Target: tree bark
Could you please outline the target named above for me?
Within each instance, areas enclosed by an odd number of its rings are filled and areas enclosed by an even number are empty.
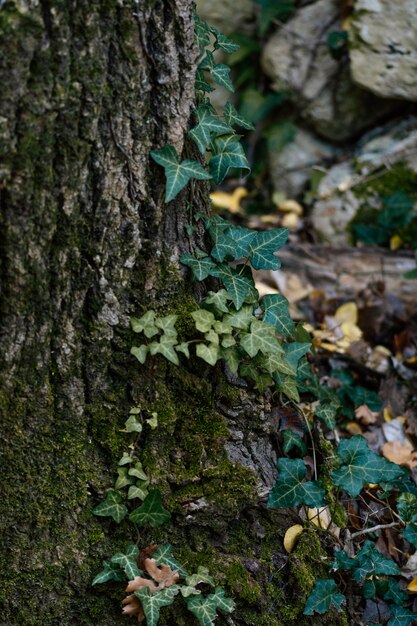
[[[229,385],[219,367],[214,372],[191,361],[178,368],[156,358],[142,367],[128,354],[133,341],[128,318],[150,308],[180,314],[185,330],[196,305],[190,283],[178,265],[178,255],[196,245],[185,236],[192,209],[206,210],[204,186],[192,186],[167,206],[163,201],[163,175],[148,156],[151,150],[170,142],[181,154],[194,95],[195,51],[191,0],[145,0],[135,4],[121,0],[28,0],[7,0],[0,5],[0,98],[1,306],[1,400],[3,435],[1,512],[2,542],[0,598],[2,624],[41,625],[126,624],[119,607],[124,592],[120,583],[90,588],[102,560],[132,541],[132,525],[94,518],[92,509],[113,481],[115,467],[127,443],[121,431],[131,405],[158,412],[159,427],[143,439],[142,462],[173,514],[173,525],[139,533],[139,547],[167,540],[190,571],[203,564],[239,603],[232,618],[219,618],[218,624],[288,625],[310,623],[300,615],[307,590],[321,568],[322,551],[316,536],[306,533],[296,554],[289,557],[282,550],[283,529],[291,523],[287,513],[280,515],[266,511],[266,495],[275,478],[274,423],[271,400]],[[194,624],[194,618],[177,608],[162,613],[160,624]],[[340,623],[334,615],[320,623]]]

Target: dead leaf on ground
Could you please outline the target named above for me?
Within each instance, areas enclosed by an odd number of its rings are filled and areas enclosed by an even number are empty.
[[[285,534],[283,543],[285,549],[287,553],[291,553],[294,548],[299,536],[303,531],[303,526],[299,524],[296,524],[287,529]]]
[[[232,214],[241,213],[242,211],[240,203],[243,198],[248,195],[248,190],[243,187],[238,187],[231,193],[224,192],[220,191],[214,192],[209,196],[215,206],[219,208],[226,209]]]
[[[417,593],[417,578],[414,578],[407,586],[407,590],[413,593]]]
[[[414,554],[410,556],[407,562],[401,569],[401,575],[406,578],[409,579],[413,579],[417,578],[417,552],[414,553]]]
[[[382,449],[383,456],[390,461],[400,465],[406,465],[410,470],[417,467],[417,451],[413,450],[412,446],[398,442],[399,441],[392,441],[385,444]]]
[[[122,602],[123,607],[122,609],[122,613],[131,617],[137,615],[138,619],[138,622],[141,622],[145,617],[142,607],[139,601],[134,594],[133,594],[126,597]]]
[[[360,420],[362,424],[367,425],[376,423],[380,412],[373,412],[366,404],[362,404],[355,409],[355,417]]]
[[[307,516],[310,521],[315,525],[320,528],[324,529],[328,529],[332,521],[328,505],[324,507],[312,508],[308,508],[307,512]]]
[[[136,577],[127,584],[126,591],[131,592],[146,587],[153,593],[175,584],[179,579],[179,572],[171,569],[170,566],[163,564],[158,566],[154,559],[145,559],[144,566],[147,572],[152,578],[154,580],[142,577]]]

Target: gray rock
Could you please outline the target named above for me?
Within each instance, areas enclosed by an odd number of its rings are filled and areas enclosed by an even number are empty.
[[[209,22],[209,24],[217,27],[226,35],[236,31],[251,34],[255,28],[255,3],[251,0],[216,0],[196,0],[196,4],[198,13],[201,18]]]
[[[275,191],[285,193],[289,198],[293,198],[299,195],[303,190],[309,178],[311,169],[316,165],[320,164],[326,159],[334,157],[337,151],[334,147],[318,139],[310,132],[298,127],[295,137],[290,143],[286,144],[282,150],[278,152],[271,151],[269,154],[269,162],[271,177]]]
[[[350,53],[352,78],[359,85],[384,98],[398,98],[417,102],[417,0],[388,1],[384,0],[356,0],[352,21],[352,28],[350,33],[351,49]]]
[[[303,118],[309,122],[322,136],[335,141],[342,141],[350,138],[384,116],[399,104],[392,101],[381,101],[367,91],[360,88],[352,82],[347,57],[337,61],[330,54],[327,43],[327,37],[330,32],[340,29],[340,0],[319,0],[314,3],[299,9],[293,18],[280,28],[268,41],[263,52],[262,62],[265,73],[272,78],[275,90],[288,90]]]

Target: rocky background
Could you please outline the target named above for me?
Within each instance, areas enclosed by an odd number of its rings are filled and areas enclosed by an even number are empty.
[[[245,0],[197,0],[198,11],[202,17],[236,39],[243,48],[226,62],[232,64],[238,88],[234,99],[239,108],[256,123],[256,131],[246,139],[253,169],[252,182],[244,185],[270,190],[266,205],[274,196],[276,205],[286,199],[297,199],[317,241],[346,246],[352,244],[352,220],[365,211],[382,208],[384,198],[398,191],[417,201],[417,3],[413,0],[390,2],[383,0]],[[222,94],[216,94],[216,103],[222,105]]]

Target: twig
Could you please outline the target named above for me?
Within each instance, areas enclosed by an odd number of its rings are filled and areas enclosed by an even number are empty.
[[[383,524],[377,525],[373,527],[365,529],[362,530],[352,534],[350,538],[353,539],[361,535],[369,533],[375,532],[378,530],[390,528],[396,526],[397,526],[401,523],[399,522],[392,522],[388,524]]]

